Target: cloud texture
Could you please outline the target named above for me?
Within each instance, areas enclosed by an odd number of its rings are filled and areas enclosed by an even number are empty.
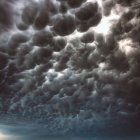
[[[137,131],[140,124],[138,119],[140,114],[140,43],[139,39],[140,35],[140,10],[138,6],[138,1],[126,0],[122,1],[116,0],[46,0],[37,1],[33,0],[29,1],[23,0],[18,1],[6,0],[0,2],[0,91],[0,105],[1,119],[3,115],[8,117],[16,116],[13,118],[40,123],[45,123],[46,129],[46,134],[55,135],[60,134],[79,134],[83,133],[83,135],[98,134],[98,130],[104,130],[107,125],[107,130],[111,130],[113,125],[117,126],[110,132],[113,133],[122,130],[117,124],[119,122],[122,126],[125,124],[126,133],[132,129]]]

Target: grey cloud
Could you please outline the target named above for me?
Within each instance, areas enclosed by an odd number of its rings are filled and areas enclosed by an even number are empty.
[[[111,15],[110,14],[111,10],[115,4],[116,3],[112,0],[104,0],[102,6],[103,4],[103,12],[105,16]]]
[[[7,65],[8,63],[8,58],[7,54],[0,52],[0,59],[1,61],[0,66],[0,70],[4,69]]]
[[[39,29],[38,30],[45,28],[46,26],[49,22],[49,11],[48,11],[43,8],[43,9],[40,10],[35,19],[33,27],[34,25],[35,29]],[[42,7],[41,6],[41,8],[42,8]]]
[[[62,1],[60,4],[59,11],[62,13],[66,13],[68,11],[68,7],[66,1]]]
[[[34,21],[36,17],[38,10],[38,4],[34,2],[32,2],[24,8],[21,16],[22,19],[25,24],[29,25],[33,24]]]
[[[19,21],[16,25],[19,30],[27,30],[28,28],[28,24],[27,26],[24,22],[23,24],[23,21]]]
[[[14,42],[18,44],[19,43],[24,43],[28,41],[29,40],[29,36],[27,34],[21,33],[16,33],[15,35],[14,33],[10,39],[10,42]]]
[[[62,50],[64,47],[65,49],[65,47],[67,43],[66,39],[59,37],[61,38],[54,38],[53,43],[53,47],[54,51],[58,51],[58,52]]]
[[[40,31],[36,33],[33,35],[32,41],[35,46],[43,46],[47,45],[51,43],[53,39],[53,36],[51,32],[49,31]]]
[[[64,36],[68,35],[74,32],[75,28],[75,21],[73,16],[71,15],[65,14],[67,15],[62,15],[57,19],[56,20],[54,24],[54,27],[53,28],[55,32],[59,35]]]
[[[100,22],[102,18],[101,10],[102,9],[98,8],[98,4],[96,2],[92,3],[94,2],[88,2],[86,3],[85,3],[80,7],[79,8],[75,13],[76,19],[77,30],[80,32],[84,32],[88,30],[91,27],[95,26]],[[94,12],[92,11],[94,8]]]
[[[84,3],[78,10],[75,14],[78,19],[83,20],[88,20],[92,17],[94,16],[98,9],[98,5],[95,1],[95,3],[89,2],[85,3]],[[94,9],[94,13],[93,11]]]
[[[0,41],[2,43],[0,46],[0,92],[1,102],[0,109],[2,113],[0,117],[2,120],[15,121],[21,120],[25,122],[36,123],[39,128],[47,135],[75,135],[92,136],[104,134],[105,135],[111,135],[120,134],[123,129],[127,135],[133,127],[133,132],[139,128],[139,90],[140,90],[139,79],[140,74],[139,71],[139,22],[138,11],[134,9],[131,12],[128,6],[128,1],[123,2],[122,7],[127,5],[128,11],[123,13],[119,20],[114,22],[108,34],[97,33],[92,27],[98,25],[103,17],[101,11],[106,16],[110,15],[110,10],[114,8],[116,3],[111,1],[103,1],[103,8],[108,8],[106,12],[96,3],[75,0],[69,1],[44,0],[40,3],[24,2],[25,7],[20,11],[22,15],[16,18],[22,18],[21,25],[17,25],[18,28],[12,27],[5,34],[1,34]],[[43,12],[39,6],[44,5]],[[17,19],[16,25],[21,19]],[[40,125],[46,129],[41,129]],[[2,115],[5,116],[3,120]]]
[[[50,11],[52,15],[54,15],[58,13],[58,4],[56,0],[44,0],[44,5],[46,9]]]
[[[84,43],[90,43],[94,41],[94,33],[90,32],[88,33],[86,33],[82,36],[81,41]]]
[[[1,1],[0,4],[0,32],[3,32],[4,30],[4,32],[8,29],[13,26],[13,22],[14,18],[13,14],[14,12],[11,1],[9,0],[5,1]]]
[[[85,3],[85,0],[77,1],[79,0],[67,0],[68,5],[73,8],[79,7],[84,1]]]

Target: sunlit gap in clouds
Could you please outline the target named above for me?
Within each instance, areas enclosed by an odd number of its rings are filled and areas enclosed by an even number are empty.
[[[129,9],[125,8],[121,8],[123,7],[119,8],[121,7],[117,5],[113,8],[112,7],[112,11],[111,9],[110,15],[106,16],[103,15],[103,11],[102,12],[102,17],[101,22],[96,26],[91,28],[97,33],[100,33],[104,35],[105,36],[110,33],[112,25],[117,21],[119,20],[123,12],[125,12]],[[98,3],[99,4],[101,9],[103,10],[103,5],[102,7],[102,2],[99,0]],[[122,10],[121,12],[118,10]]]
[[[111,25],[115,22],[114,21],[118,20],[119,18],[119,16],[114,14],[113,11],[110,16],[106,17],[107,16],[103,16],[101,21],[96,27],[92,27],[92,28],[96,33],[100,33],[104,35],[105,35],[109,34]]]
[[[0,140],[7,140],[7,135],[4,134],[0,132]]]
[[[16,136],[5,134],[7,133],[0,132],[0,140],[18,140],[18,137]]]

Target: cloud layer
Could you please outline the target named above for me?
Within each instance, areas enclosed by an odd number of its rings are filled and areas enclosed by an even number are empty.
[[[100,126],[108,125],[114,118],[116,122],[115,125],[119,122],[123,125],[124,124],[130,128],[139,128],[138,118],[140,114],[140,74],[139,70],[140,66],[139,35],[140,23],[140,13],[137,1],[127,0],[123,1],[103,0],[95,1],[97,0],[44,0],[38,1],[33,0],[28,2],[24,0],[16,1],[7,0],[0,2],[1,15],[0,18],[0,80],[0,111],[9,118],[14,115],[16,119],[21,118],[26,120],[32,120],[36,122],[47,123],[47,134],[58,134],[73,133],[76,129],[76,134],[86,130],[98,130]],[[78,126],[74,127],[75,123]],[[85,135],[89,133],[86,131]],[[94,129],[94,123],[96,127]]]

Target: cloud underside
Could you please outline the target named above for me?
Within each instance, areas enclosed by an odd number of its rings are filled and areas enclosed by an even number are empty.
[[[31,120],[42,123],[43,122],[48,123],[48,133],[66,132],[70,133],[75,128],[79,133],[88,128],[91,130],[100,122],[111,122],[115,118],[116,122],[125,123],[132,128],[131,126],[139,128],[139,124],[138,119],[140,111],[140,44],[139,40],[140,34],[140,18],[139,2],[135,0],[125,0],[122,2],[118,0],[115,1],[111,0],[46,0],[37,1],[33,0],[28,2],[25,0],[15,1],[8,0],[0,2],[0,110],[4,116],[8,118],[13,116],[17,119]],[[68,127],[64,130],[66,123]],[[77,126],[73,127],[75,123]],[[55,127],[56,131],[53,131]]]

